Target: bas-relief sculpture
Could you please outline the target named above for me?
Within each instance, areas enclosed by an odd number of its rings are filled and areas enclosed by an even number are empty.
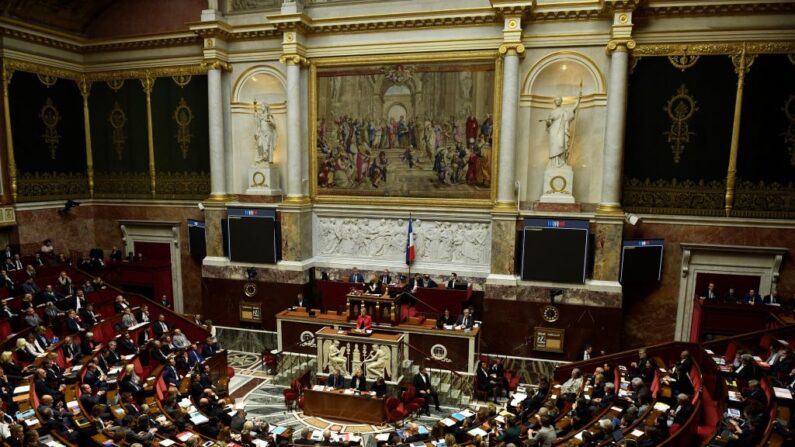
[[[317,139],[317,170],[315,178],[318,195],[339,195],[485,199],[490,198],[491,178],[493,118],[494,63],[468,63],[448,64],[386,65],[319,69],[317,81],[318,100]]]
[[[330,256],[394,261],[405,260],[408,221],[404,219],[318,217],[315,250],[316,256]],[[417,262],[485,266],[489,265],[491,247],[490,224],[486,223],[453,222],[426,220],[414,220],[413,227]]]
[[[318,346],[320,371],[330,374],[336,372],[346,376],[351,376],[355,371],[362,369],[370,381],[380,377],[389,380],[395,379],[401,362],[400,350],[398,346],[371,344],[367,342],[357,343],[346,341],[343,347],[339,340],[322,339]]]

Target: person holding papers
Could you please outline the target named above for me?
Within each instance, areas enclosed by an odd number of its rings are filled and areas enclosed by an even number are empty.
[[[360,307],[360,313],[357,319],[357,324],[356,328],[360,331],[367,331],[371,330],[372,324],[372,316],[368,315],[365,306]]]
[[[472,328],[474,324],[474,321],[470,314],[469,308],[464,308],[462,315],[459,316],[455,324],[455,329],[463,329],[468,330]]]

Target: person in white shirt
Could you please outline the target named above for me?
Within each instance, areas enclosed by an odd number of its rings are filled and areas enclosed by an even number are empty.
[[[583,386],[583,379],[582,374],[580,369],[576,368],[571,371],[571,378],[562,384],[561,389],[561,394],[579,394]]]

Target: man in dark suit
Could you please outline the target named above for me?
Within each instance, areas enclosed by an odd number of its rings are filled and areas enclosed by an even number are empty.
[[[730,303],[738,303],[740,298],[735,292],[734,288],[730,287],[727,293],[724,297],[723,301]]]
[[[755,401],[763,407],[767,407],[767,398],[763,390],[761,390],[758,380],[753,379],[748,381],[746,389],[741,393],[744,398],[743,406],[746,406],[752,403],[751,401]]]
[[[694,409],[692,404],[691,404],[689,396],[685,394],[679,394],[677,397],[677,406],[670,410],[670,414],[673,418],[673,423],[676,424],[683,425],[689,419],[692,414]]]
[[[772,290],[770,294],[766,295],[763,299],[763,304],[780,304],[780,298],[779,298],[777,290]]]
[[[750,305],[762,304],[762,298],[754,289],[750,289],[748,293],[742,298],[742,303],[745,304],[752,304]]]
[[[30,294],[36,298],[40,294],[41,290],[39,286],[35,282],[32,278],[28,278],[22,285],[22,289],[23,293]]]
[[[418,374],[414,376],[413,383],[419,397],[424,398],[424,404],[423,408],[429,416],[430,415],[429,404],[431,398],[434,402],[435,410],[440,411],[438,396],[437,392],[432,388],[430,377],[425,367],[421,367]]]
[[[74,343],[71,336],[67,336],[64,340],[63,349],[62,347],[63,354],[67,362],[72,362],[73,359],[79,359],[81,356],[81,348],[78,344]]]
[[[456,318],[451,315],[449,309],[445,309],[443,315],[436,320],[436,326],[438,329],[442,329],[446,326],[454,326],[456,323]]]
[[[365,280],[363,274],[357,270],[359,269],[355,267],[352,269],[352,273],[349,278],[349,282],[352,283],[357,283],[364,284]]]
[[[137,344],[132,340],[131,335],[126,331],[123,336],[119,340],[119,347],[124,352],[128,354],[136,354],[139,352],[139,348]]]
[[[412,293],[416,292],[416,288],[424,287],[424,282],[420,274],[415,274],[413,278],[409,281],[408,288]]]
[[[456,321],[455,326],[461,329],[470,329],[474,326],[474,321],[470,315],[469,308],[464,308],[462,315],[460,315]]]
[[[93,304],[88,303],[85,307],[81,309],[80,314],[81,319],[83,323],[86,327],[90,328],[97,324],[97,319],[99,316],[99,314],[96,314],[93,309]]]
[[[165,321],[165,314],[159,314],[158,321],[154,323],[153,328],[156,337],[162,337],[163,334],[169,332],[169,328]]]
[[[295,306],[301,308],[308,308],[310,307],[307,300],[306,300],[301,292],[297,296],[296,302]]]
[[[717,300],[720,294],[716,291],[714,283],[709,283],[707,289],[699,296],[703,299],[712,300]]]
[[[424,274],[423,276],[423,280],[424,286],[422,287],[429,288],[437,288],[438,284],[428,275],[430,274]]]
[[[345,379],[343,375],[338,371],[336,371],[329,375],[325,386],[332,387],[335,389],[345,389]]]
[[[93,338],[93,332],[88,332],[82,337],[81,346],[81,352],[83,356],[92,355],[93,351],[97,345]]]
[[[100,396],[105,393],[101,391],[95,397],[92,393],[91,387],[86,384],[82,384],[81,389],[80,402],[87,413],[90,413],[92,408],[97,404],[100,403]]]
[[[447,283],[447,289],[455,289],[457,285],[459,288],[461,284],[465,284],[465,282],[461,281],[457,278],[457,274],[453,271],[451,278]]]
[[[73,310],[70,310],[68,314],[67,321],[66,321],[68,333],[73,334],[85,331],[85,329],[83,325]]]
[[[96,363],[92,362],[89,362],[86,367],[87,369],[82,383],[88,384],[92,389],[101,390],[108,390],[108,385],[104,378],[104,373],[100,371]]]
[[[110,259],[113,261],[118,262],[122,261],[123,257],[123,253],[115,246],[113,246],[113,247],[110,254]]]
[[[383,377],[379,377],[371,386],[371,391],[376,392],[376,397],[381,397],[385,396],[387,391],[387,387],[385,381]]]
[[[172,356],[169,360],[167,365],[164,370],[163,377],[164,380],[167,385],[172,386],[179,387],[181,380],[178,372],[176,368],[176,361]]]
[[[392,283],[392,278],[388,269],[381,274],[378,281],[385,287],[386,286]]]
[[[45,303],[50,302],[56,303],[64,298],[62,294],[55,292],[51,284],[47,284],[45,289],[41,296],[41,302]]]
[[[9,292],[9,296],[12,296],[16,285],[14,281],[9,277],[6,270],[2,270],[0,273],[0,286],[7,288]]]
[[[168,359],[164,350],[162,347],[160,342],[154,339],[152,349],[150,353],[151,358],[155,360],[164,365],[168,363]]]
[[[349,388],[358,390],[363,392],[367,390],[366,383],[366,379],[363,377],[361,369],[357,369],[351,379]]]
[[[62,392],[66,385],[62,385],[58,388],[53,388],[47,383],[46,372],[43,368],[39,368],[36,372],[36,378],[34,382],[35,392],[40,400],[44,395],[48,395],[52,396],[54,402],[58,402],[63,401],[64,395]]]

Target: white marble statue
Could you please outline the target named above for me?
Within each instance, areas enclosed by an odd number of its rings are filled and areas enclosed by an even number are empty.
[[[346,347],[340,348],[340,342],[335,339],[333,343],[330,347],[328,353],[328,361],[329,373],[335,372],[339,372],[343,374],[347,374],[346,367],[347,359],[345,356]]]
[[[382,347],[376,344],[368,357],[365,360],[366,364],[367,376],[374,380],[378,378],[392,378],[389,369],[389,356],[390,358],[389,348],[385,346]]]
[[[573,109],[569,110],[562,107],[562,98],[557,96],[554,100],[555,107],[549,114],[546,119],[540,120],[545,123],[547,131],[549,135],[549,158],[551,166],[558,168],[568,164],[569,151],[571,142],[571,125],[575,117],[581,101],[582,93],[582,87],[580,84],[580,93]]]
[[[256,125],[257,125],[256,132],[254,136],[257,147],[254,163],[257,165],[271,164],[276,142],[277,131],[274,119],[267,104],[258,104],[255,100],[254,104]]]

